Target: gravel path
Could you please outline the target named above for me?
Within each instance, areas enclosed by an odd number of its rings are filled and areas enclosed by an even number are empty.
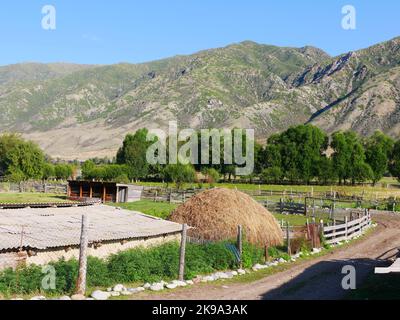
[[[400,217],[389,214],[377,214],[372,217],[378,224],[377,228],[366,238],[348,247],[337,250],[328,255],[300,263],[287,270],[250,283],[241,283],[225,285],[222,283],[217,285],[195,286],[188,290],[188,289],[154,295],[142,295],[140,299],[149,299],[172,300],[178,299],[189,300],[222,300],[250,300],[299,299],[341,299],[348,293],[340,287],[344,276],[341,272],[344,265],[354,265],[357,273],[357,286],[361,283],[369,273],[373,272],[374,266],[386,266],[390,264],[387,259],[396,255],[400,244]]]

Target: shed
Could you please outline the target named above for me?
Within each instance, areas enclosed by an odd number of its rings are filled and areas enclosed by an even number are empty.
[[[114,202],[119,203],[132,202],[140,200],[143,187],[129,184],[123,184],[112,182],[85,181],[70,180],[68,183],[68,188],[67,193],[69,198],[75,198],[84,199],[82,198],[92,199],[94,198],[99,199],[103,202]]]

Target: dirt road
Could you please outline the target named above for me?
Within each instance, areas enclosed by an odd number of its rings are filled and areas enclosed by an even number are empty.
[[[195,286],[189,289],[155,295],[147,295],[140,297],[145,299],[176,300],[174,299],[193,300],[201,299],[206,300],[250,300],[299,299],[342,299],[348,291],[343,290],[341,284],[343,278],[342,267],[346,265],[352,265],[356,268],[357,286],[361,283],[369,273],[373,272],[374,266],[386,266],[390,264],[387,259],[396,255],[400,244],[400,217],[387,214],[377,214],[372,217],[378,223],[378,227],[366,238],[348,247],[337,250],[328,255],[300,263],[287,270],[250,283],[241,283],[225,285],[222,283],[217,285]]]

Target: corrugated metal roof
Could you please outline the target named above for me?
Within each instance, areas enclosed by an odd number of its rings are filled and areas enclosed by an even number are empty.
[[[36,209],[30,208],[11,210],[0,210],[0,250],[12,250],[20,248],[21,244],[21,234],[23,228],[22,247],[42,250],[51,248],[68,246],[79,245],[82,214],[87,214],[89,221],[89,239],[90,243],[104,241],[114,241],[138,238],[159,236],[178,232],[183,228],[179,224],[148,216],[138,212],[119,209],[113,207],[102,205],[94,205],[94,206],[74,208],[48,208]]]

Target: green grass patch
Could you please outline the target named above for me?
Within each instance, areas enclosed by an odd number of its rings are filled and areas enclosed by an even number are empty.
[[[0,203],[13,203],[11,204],[20,203],[51,203],[68,202],[67,197],[62,195],[56,194],[34,193],[0,193]]]
[[[146,249],[141,247],[129,250],[112,255],[107,259],[101,259],[89,257],[88,262],[87,284],[89,288],[104,288],[119,283],[141,283],[177,279],[179,262],[179,243],[171,242],[160,246]],[[44,275],[40,266],[33,265],[16,270],[8,269],[0,272],[0,294],[7,298],[16,295],[42,294],[49,296],[71,294],[75,291],[75,285],[78,273],[78,262],[74,259],[68,261],[62,260],[50,264],[56,269],[56,290],[43,290],[41,286]],[[185,278],[190,279],[199,274],[207,274],[217,271],[230,270],[238,267],[234,254],[226,247],[227,241],[208,244],[196,244],[188,243],[186,249],[186,261]],[[243,247],[244,267],[249,268],[263,259],[262,248],[257,248],[249,244],[245,243]],[[279,255],[280,251],[270,252]]]
[[[309,192],[313,191],[314,193],[335,191],[343,194],[352,195],[354,194],[359,196],[364,195],[364,197],[371,199],[393,196],[400,196],[400,186],[398,181],[391,178],[385,178],[375,186],[368,185],[364,186],[360,185],[354,186],[340,186],[336,185],[332,186],[322,186],[292,185],[278,185],[239,183],[218,183],[211,185],[207,184],[189,183],[184,184],[182,188],[187,189],[203,187],[202,188],[216,187],[232,189],[236,188],[239,190],[256,191],[260,190],[285,192],[289,195],[291,191],[296,192]],[[139,185],[168,188],[176,188],[176,185],[172,183],[140,182]],[[389,184],[395,187],[388,187]]]
[[[151,200],[142,200],[137,202],[131,203],[116,203],[118,204],[110,203],[109,205],[120,207],[124,209],[136,211],[141,212],[145,214],[164,219],[168,218],[174,209],[178,207],[178,204],[172,204],[164,202],[155,202]],[[300,215],[288,215],[273,213],[274,217],[280,222],[281,220],[288,221],[290,225],[295,226],[302,226],[306,224],[307,217]]]
[[[179,205],[175,204],[171,204],[167,202],[155,202],[151,200],[142,200],[137,202],[127,203],[108,203],[110,205],[133,211],[138,211],[148,215],[164,219],[167,219],[171,213]]]

